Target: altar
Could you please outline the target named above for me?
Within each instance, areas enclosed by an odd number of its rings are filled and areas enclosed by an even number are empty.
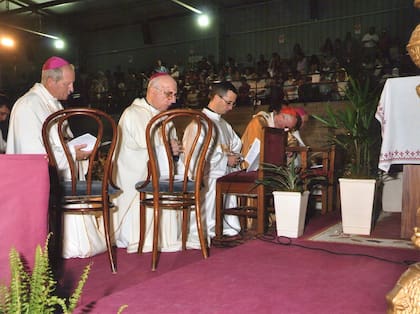
[[[403,165],[403,179],[401,213],[401,238],[410,238],[413,233],[413,228],[420,225],[420,213],[416,212],[420,205],[420,193],[417,191],[420,186],[420,138],[419,134],[420,116],[420,98],[417,94],[416,90],[416,86],[420,84],[420,76],[410,76],[412,77],[391,78],[387,80],[381,95],[376,114],[376,119],[381,123],[382,143],[379,160],[379,169],[388,172],[392,164],[398,164]]]
[[[0,242],[0,281],[4,283],[9,281],[9,253],[13,246],[32,269],[35,253],[35,249],[38,244],[44,247],[48,232],[48,226],[49,182],[48,163],[46,155],[6,155],[2,154],[0,157],[0,172],[1,176],[0,185],[0,205],[2,218],[0,220],[0,229],[3,236]]]

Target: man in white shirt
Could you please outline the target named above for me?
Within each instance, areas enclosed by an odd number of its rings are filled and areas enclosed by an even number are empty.
[[[157,73],[150,78],[145,98],[135,99],[131,105],[125,109],[119,121],[119,140],[115,154],[114,174],[115,182],[122,192],[113,202],[118,206],[113,216],[114,234],[117,247],[126,248],[128,253],[136,253],[138,249],[140,229],[139,217],[139,194],[135,188],[135,183],[146,179],[148,171],[147,167],[148,155],[146,143],[146,128],[149,121],[160,112],[165,111],[176,101],[177,91],[177,83],[168,73]],[[176,251],[181,250],[180,231],[180,217],[177,211],[163,210],[160,222],[161,226],[159,237],[159,251]],[[148,252],[152,251],[153,229],[153,213],[151,208],[147,210],[145,240],[143,252]],[[179,155],[180,147],[175,139],[172,144],[173,155]]]
[[[373,58],[375,57],[375,53],[376,53],[379,41],[379,37],[376,32],[375,27],[371,26],[369,29],[368,33],[367,33],[363,36],[361,41],[362,41],[363,46],[364,54],[368,59]]]
[[[42,138],[42,126],[46,118],[51,114],[63,108],[59,100],[66,100],[73,91],[73,85],[75,78],[74,66],[62,58],[54,56],[48,59],[44,64],[42,68],[41,83],[36,83],[27,93],[17,100],[12,109],[9,125],[6,154],[46,154]],[[91,256],[106,251],[104,234],[98,229],[101,224],[96,221],[95,215],[79,215],[64,213],[63,247],[62,256],[66,258]],[[54,152],[62,179],[69,180],[69,166],[60,143],[54,146]],[[88,157],[91,153],[82,150],[87,144],[75,145],[76,160],[82,161]],[[67,133],[72,136],[70,128]]]
[[[235,132],[230,124],[221,117],[232,109],[236,104],[237,95],[238,93],[235,87],[229,82],[221,82],[213,85],[210,94],[210,101],[207,107],[202,110],[215,124],[215,133],[213,136],[213,142],[209,148],[210,154],[207,158],[207,162],[204,174],[203,187],[201,192],[202,212],[205,217],[204,225],[206,225],[207,237],[212,239],[215,235],[215,213],[216,191],[216,179],[231,172],[239,170],[240,155],[239,155],[242,145],[241,140]],[[224,225],[223,229],[224,235],[231,236],[236,236],[241,231],[238,216],[226,215],[224,218]],[[196,124],[189,124],[186,129],[183,138],[183,146],[187,152],[191,146],[191,142],[196,132]],[[190,232],[187,244],[190,247],[199,246],[197,228],[196,224],[190,224]],[[236,197],[227,196],[225,199],[226,207],[236,207]],[[191,217],[189,221],[195,221],[195,217]]]

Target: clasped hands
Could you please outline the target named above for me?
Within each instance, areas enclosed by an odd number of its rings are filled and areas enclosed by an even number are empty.
[[[175,139],[171,139],[170,142],[173,156],[179,156],[183,151],[182,142]]]
[[[229,167],[237,167],[240,163],[242,161],[242,157],[241,154],[232,152],[231,152],[227,154],[228,160],[227,164],[228,164]]]

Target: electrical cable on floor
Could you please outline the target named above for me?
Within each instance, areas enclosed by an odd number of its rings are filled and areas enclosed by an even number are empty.
[[[324,252],[335,255],[346,256],[353,256],[366,257],[393,264],[402,265],[408,266],[415,263],[420,262],[420,261],[405,260],[401,261],[396,261],[388,259],[367,254],[359,253],[350,253],[338,252],[327,249],[316,247],[312,247],[300,244],[294,243],[292,239],[287,237],[283,236],[278,237],[274,235],[265,234],[265,235],[256,236],[258,240],[278,245],[289,246],[293,246],[311,250]]]

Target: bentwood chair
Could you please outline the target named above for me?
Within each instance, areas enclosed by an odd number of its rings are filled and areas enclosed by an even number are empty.
[[[43,124],[42,133],[43,140],[49,159],[52,187],[51,194],[57,201],[54,207],[62,213],[81,214],[91,214],[98,213],[102,214],[108,257],[112,273],[116,273],[116,264],[113,252],[110,234],[110,211],[113,206],[108,195],[118,192],[118,188],[111,182],[112,164],[112,156],[117,142],[117,132],[115,120],[107,114],[97,109],[79,108],[71,108],[58,111],[50,115]],[[74,153],[68,138],[73,134],[68,130],[71,123],[78,126],[82,125],[94,134],[90,156],[87,161],[76,161]],[[56,145],[60,145],[64,156],[59,156],[54,153],[57,149]],[[68,171],[62,171],[68,167]],[[86,167],[81,166],[83,162]]]
[[[264,185],[256,185],[256,180],[263,180],[265,174],[262,165],[264,163],[270,163],[276,165],[285,165],[286,159],[287,132],[281,129],[266,127],[263,130],[263,138],[260,145],[260,157],[258,170],[248,172],[244,170],[230,173],[217,179],[216,188],[216,218],[215,233],[216,239],[220,239],[223,234],[223,215],[235,215],[243,218],[241,224],[244,229],[245,227],[244,218],[256,218],[257,222],[257,226],[256,230],[258,234],[263,234],[266,230],[268,226],[268,216],[269,216],[272,197],[272,190]],[[239,206],[232,208],[224,208],[224,194],[237,195],[239,202]]]
[[[146,207],[153,208],[153,229],[152,268],[153,272],[157,268],[160,220],[161,210],[182,210],[182,249],[186,251],[186,244],[190,213],[194,210],[202,254],[204,258],[208,258],[207,243],[202,224],[200,191],[202,187],[202,183],[207,152],[212,141],[213,123],[202,111],[187,109],[175,109],[162,112],[151,119],[146,128],[146,140],[149,157],[148,166],[148,176],[146,180],[137,183],[136,187],[140,195],[140,236],[138,254],[142,254],[145,238],[146,216]],[[176,175],[178,166],[172,155],[170,142],[173,137],[173,133],[190,123],[194,123],[197,129],[193,139],[191,139],[192,146],[189,150],[184,152],[178,162],[183,162],[185,171],[181,174]],[[165,168],[167,173],[163,173],[162,168]]]
[[[325,214],[333,210],[337,205],[337,189],[338,183],[335,169],[336,167],[336,149],[334,145],[327,147],[312,147],[308,146],[302,147],[287,147],[286,150],[289,153],[298,154],[300,157],[300,166],[309,176],[317,176],[326,178],[308,187],[311,193],[310,196],[310,203],[321,203],[321,214]]]
[[[320,201],[321,205],[321,213],[325,214],[332,211],[337,207],[338,201],[338,180],[336,174],[336,147],[334,145],[324,148],[311,148],[311,154],[310,159],[312,159],[312,167],[308,165],[309,169],[315,174],[326,178],[326,181],[321,183],[317,187],[320,193],[316,193],[312,192],[310,197],[316,201]],[[314,159],[318,159],[318,161],[314,161]]]
[[[327,178],[326,184],[320,184],[321,190],[321,195],[311,195],[317,200],[321,199],[321,213],[324,214],[340,208],[340,195],[339,188],[337,171],[344,166],[343,156],[343,152],[334,145],[323,148],[313,148],[311,158],[312,160],[318,156],[320,168],[316,169],[315,168],[316,174],[324,176]]]

